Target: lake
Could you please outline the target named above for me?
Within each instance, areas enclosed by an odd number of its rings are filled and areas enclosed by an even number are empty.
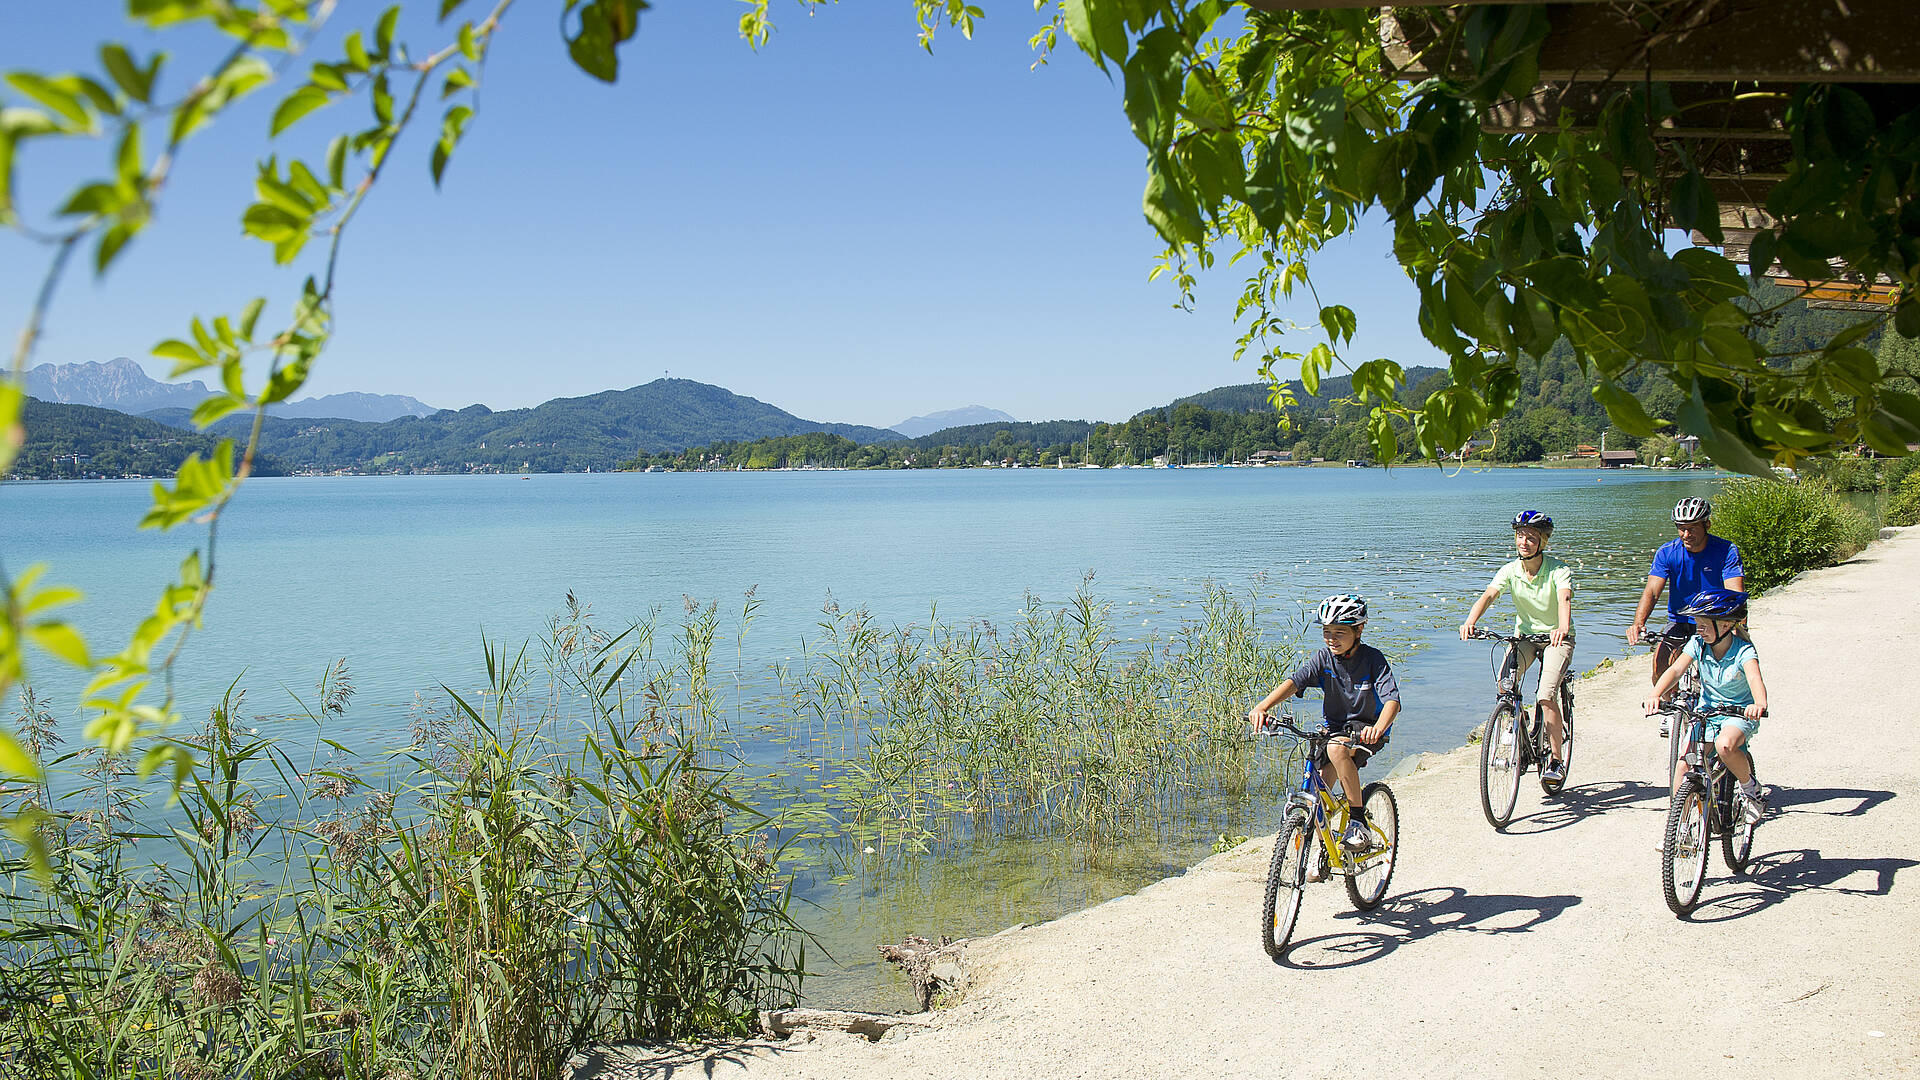
[[[752,679],[803,654],[827,603],[868,609],[881,625],[942,621],[1011,623],[1030,596],[1051,607],[1065,601],[1089,573],[1122,641],[1163,635],[1192,612],[1206,582],[1257,591],[1290,620],[1329,592],[1359,590],[1374,606],[1368,634],[1395,658],[1407,704],[1388,757],[1453,748],[1485,717],[1491,695],[1487,647],[1453,640],[1469,602],[1513,550],[1508,521],[1519,508],[1544,509],[1557,521],[1552,550],[1576,571],[1577,671],[1617,654],[1653,549],[1673,535],[1667,513],[1678,497],[1715,491],[1713,474],[1579,469],[1420,469],[998,470],[254,479],[220,524],[216,593],[175,674],[185,716],[196,721],[237,676],[248,690],[248,712],[288,712],[335,660],[346,660],[358,694],[327,737],[370,750],[402,742],[415,694],[482,684],[481,637],[517,644],[540,633],[571,591],[613,629],[653,611],[677,620],[687,599],[719,603],[727,657]],[[834,957],[810,990],[816,1001],[882,1008],[906,1004],[902,983],[872,962],[873,946],[908,934],[969,936],[1050,918],[1136,888],[1197,861],[1218,832],[1256,834],[1278,817],[1270,803],[1210,803],[1176,834],[1130,843],[984,842],[799,877],[802,916]],[[13,574],[38,561],[89,597],[73,616],[98,652],[116,648],[205,529],[138,533],[150,486],[139,481],[0,485],[0,556]],[[75,682],[36,656],[35,685],[71,717]],[[750,587],[760,605],[738,649],[730,622]],[[1511,625],[1503,599],[1487,625]]]

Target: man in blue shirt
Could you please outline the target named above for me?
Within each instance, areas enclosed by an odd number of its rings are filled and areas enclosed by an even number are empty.
[[[1730,541],[1710,534],[1711,505],[1705,498],[1689,497],[1675,505],[1672,516],[1678,536],[1657,550],[1632,624],[1627,633],[1628,644],[1638,644],[1645,638],[1645,624],[1663,589],[1668,593],[1669,624],[1655,650],[1651,676],[1656,685],[1695,632],[1694,619],[1681,613],[1702,589],[1722,589],[1744,593],[1744,571],[1738,547]]]

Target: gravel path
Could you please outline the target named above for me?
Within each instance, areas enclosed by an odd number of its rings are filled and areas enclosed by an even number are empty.
[[[1286,964],[1272,963],[1258,945],[1258,913],[1271,837],[1251,842],[1141,891],[1055,921],[974,943],[965,958],[974,980],[963,1003],[934,1015],[932,1027],[873,1042],[838,1032],[693,1049],[615,1051],[582,1064],[575,1077],[871,1078],[890,1077],[1414,1077],[1471,1074],[1634,1076],[1703,1068],[1715,1075],[1908,1076],[1920,1074],[1920,674],[1920,529],[1877,544],[1847,565],[1808,575],[1754,604],[1753,632],[1773,702],[1755,746],[1775,812],[1759,831],[1749,874],[1731,878],[1716,852],[1701,905],[1689,922],[1674,918],[1661,899],[1658,850],[1665,812],[1664,745],[1636,705],[1648,682],[1645,656],[1577,682],[1579,745],[1564,797],[1545,802],[1529,773],[1512,826],[1496,835],[1479,813],[1473,750],[1438,757],[1393,783],[1401,806],[1402,853],[1387,901],[1366,916],[1352,911],[1338,882],[1310,887]]]

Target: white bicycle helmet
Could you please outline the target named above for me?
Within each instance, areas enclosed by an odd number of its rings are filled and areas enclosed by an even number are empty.
[[[1318,621],[1324,625],[1364,625],[1368,619],[1368,606],[1365,598],[1355,593],[1344,593],[1327,598],[1320,603],[1317,610]]]
[[[1684,524],[1708,519],[1712,513],[1709,501],[1699,497],[1689,497],[1681,500],[1676,504],[1672,513],[1672,519],[1675,524]]]

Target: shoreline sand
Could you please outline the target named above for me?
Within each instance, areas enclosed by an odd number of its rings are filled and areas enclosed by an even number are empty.
[[[1664,745],[1637,705],[1648,683],[1645,654],[1576,681],[1578,741],[1566,793],[1545,801],[1531,772],[1506,834],[1488,827],[1477,804],[1477,746],[1420,758],[1417,770],[1392,780],[1401,809],[1402,854],[1386,901],[1371,914],[1353,912],[1337,882],[1310,887],[1286,963],[1272,963],[1258,945],[1258,911],[1272,837],[1258,838],[1136,892],[1037,926],[1015,928],[967,946],[965,998],[873,1043],[848,1033],[803,1031],[784,1041],[750,1040],[695,1047],[606,1049],[580,1060],[574,1077],[880,1078],[1021,1075],[1064,1077],[1442,1076],[1499,1071],[1622,1076],[1693,1069],[1810,1076],[1920,1076],[1920,748],[1910,737],[1920,706],[1920,529],[1880,541],[1842,566],[1810,573],[1754,602],[1753,630],[1774,706],[1754,745],[1775,809],[1756,837],[1754,866],[1735,878],[1715,855],[1700,907],[1689,921],[1674,918],[1660,896],[1658,847],[1665,814]]]

